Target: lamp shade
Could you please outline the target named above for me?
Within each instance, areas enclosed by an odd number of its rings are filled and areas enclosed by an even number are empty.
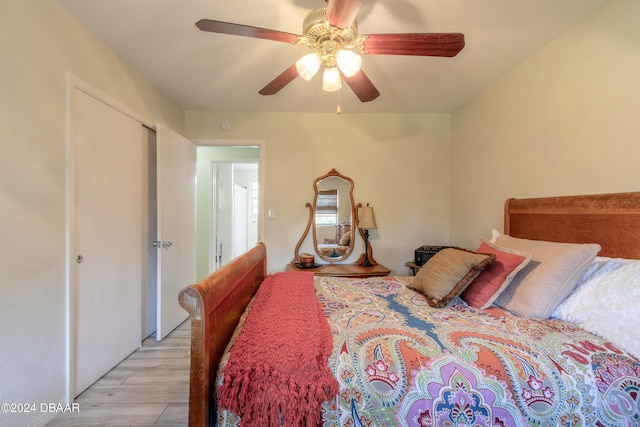
[[[341,79],[339,71],[337,67],[333,66],[334,67],[326,67],[323,76],[323,90],[331,92],[331,91],[335,91],[341,89]]]
[[[358,228],[363,229],[378,229],[375,220],[373,207],[367,206],[362,207],[361,214],[359,218]]]
[[[355,52],[343,49],[339,51],[336,56],[336,61],[339,68],[346,77],[352,77],[360,71],[362,64],[362,57]]]
[[[308,81],[316,74],[320,67],[322,60],[317,53],[310,53],[299,59],[296,63],[296,68],[301,78]]]

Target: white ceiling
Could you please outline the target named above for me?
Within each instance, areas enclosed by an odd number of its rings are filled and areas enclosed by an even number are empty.
[[[396,113],[418,112],[441,113],[451,112],[609,0],[365,0],[358,16],[359,34],[411,32],[463,32],[466,39],[466,47],[454,58],[370,55],[364,57],[363,68],[381,94],[375,101],[362,104],[345,83],[339,92],[329,93],[321,90],[321,72],[309,82],[297,78],[276,95],[264,96],[258,94],[259,90],[308,51],[307,47],[266,40],[202,32],[193,25],[199,19],[206,18],[301,34],[303,18],[311,9],[327,6],[323,0],[55,0],[100,37],[122,57],[145,75],[161,90],[185,110],[215,110],[257,112],[334,112],[339,103],[343,112]]]

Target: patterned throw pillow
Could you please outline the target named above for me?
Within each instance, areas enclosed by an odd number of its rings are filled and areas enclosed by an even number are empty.
[[[459,248],[447,248],[438,252],[425,263],[408,286],[422,293],[427,297],[427,301],[430,306],[438,308],[444,307],[453,299],[466,289],[469,284],[477,277],[484,268],[494,262],[497,257],[493,254],[482,254]]]

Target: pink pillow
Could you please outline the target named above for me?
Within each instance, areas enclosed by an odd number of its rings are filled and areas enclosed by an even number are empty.
[[[471,307],[482,309],[488,308],[497,298],[503,290],[507,288],[514,276],[523,268],[528,264],[532,257],[531,253],[498,247],[484,240],[475,252],[482,253],[495,254],[496,258],[495,262],[485,268],[461,295],[461,298]]]

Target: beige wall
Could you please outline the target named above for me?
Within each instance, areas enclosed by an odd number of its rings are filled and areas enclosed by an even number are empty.
[[[0,351],[0,402],[20,402],[24,403],[61,402],[65,393],[65,90],[66,73],[70,72],[150,119],[163,122],[179,131],[183,131],[183,113],[140,76],[129,68],[109,49],[51,0],[3,0],[0,4],[0,204]],[[20,426],[38,422],[39,413],[16,415],[0,413],[0,426]]]
[[[502,229],[503,201],[509,197],[526,197],[630,191],[640,191],[640,3],[636,0],[614,0],[494,84],[452,116],[451,238],[453,243],[471,247],[477,245],[479,237],[489,237],[490,228]]]
[[[294,248],[307,224],[309,210],[304,206],[314,198],[313,180],[334,168],[355,181],[354,196],[355,202],[374,206],[378,229],[370,232],[375,259],[398,274],[409,273],[403,263],[412,259],[414,249],[426,243],[443,244],[449,241],[449,115],[423,114],[403,115],[381,114],[338,115],[334,113],[320,114],[297,113],[263,114],[188,111],[186,115],[186,136],[191,138],[246,139],[264,139],[266,148],[265,207],[276,211],[276,218],[265,219],[264,240],[268,249],[268,267],[271,272],[282,271],[293,258]],[[230,118],[234,125],[230,131],[221,131],[219,124],[223,118]],[[363,251],[362,241],[358,239],[353,256],[346,261],[353,262]],[[307,239],[301,250],[312,251]]]

